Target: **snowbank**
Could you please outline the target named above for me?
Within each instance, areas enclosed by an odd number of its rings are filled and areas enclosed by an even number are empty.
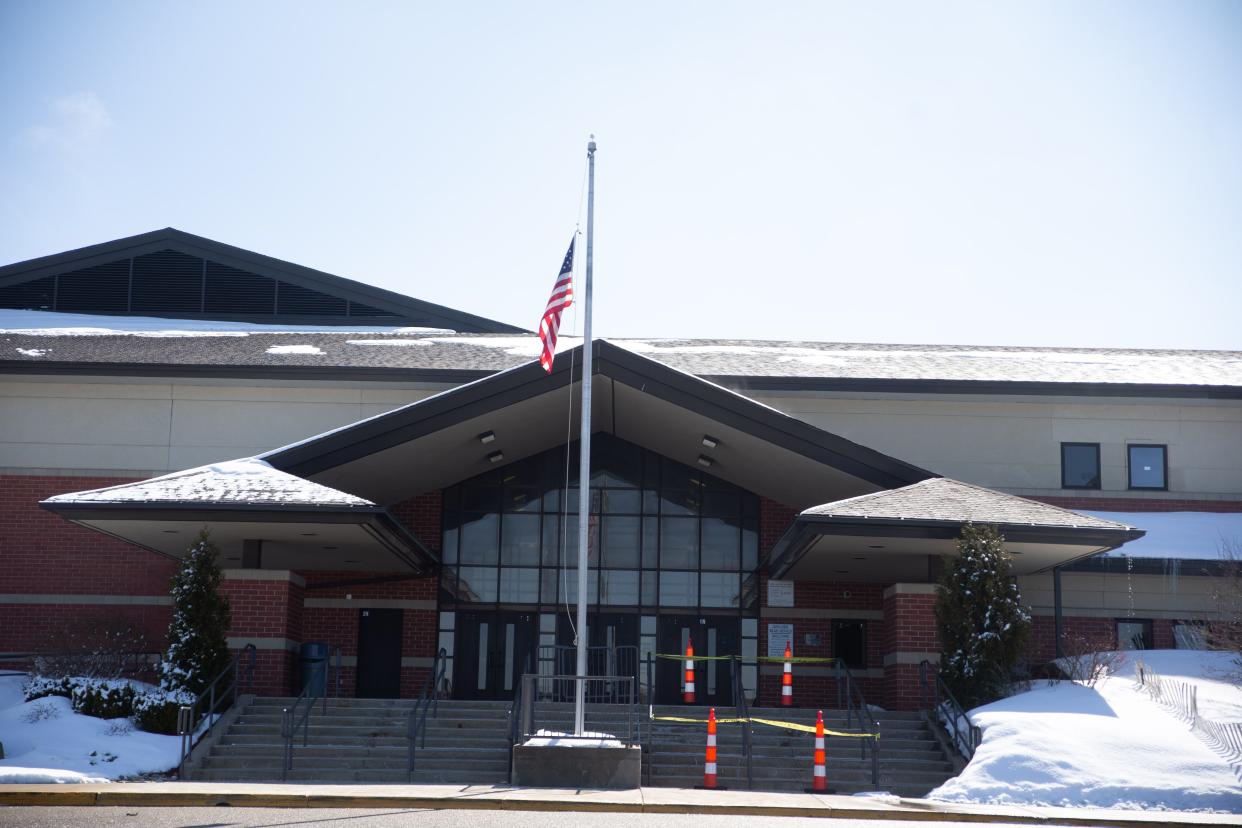
[[[1039,683],[1027,692],[970,711],[971,720],[983,730],[983,742],[962,774],[928,794],[931,799],[1013,805],[1035,805],[1242,812],[1242,785],[1234,771],[1183,724],[1138,690],[1133,681],[1133,658],[1115,674],[1091,688],[1070,682]],[[1181,669],[1179,679],[1210,680],[1203,673],[1218,664],[1220,654],[1170,651],[1132,653],[1154,669]],[[1242,691],[1217,681],[1217,690],[1235,703],[1242,703]]]
[[[343,326],[277,325],[216,320],[201,320],[132,316],[79,314],[42,311],[0,309],[0,331],[17,334],[59,336],[85,336],[128,335],[154,337],[232,336],[241,337],[254,333],[416,333],[452,334],[451,329],[424,327],[375,326],[361,325],[357,328]]]
[[[580,748],[621,748],[625,746],[613,734],[585,731],[581,737],[562,732],[540,729],[534,736],[527,739],[523,746],[545,747],[550,746]]]
[[[105,720],[73,713],[68,698],[50,697],[24,703],[22,692],[25,676],[0,676],[0,740],[4,744],[5,757],[0,763],[0,783],[56,783],[101,782],[150,773],[163,772],[175,767],[180,759],[180,737],[139,732],[127,719]]]

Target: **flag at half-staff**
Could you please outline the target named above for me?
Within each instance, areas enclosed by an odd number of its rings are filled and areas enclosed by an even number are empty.
[[[550,373],[552,370],[562,312],[573,304],[572,273],[576,235],[570,244],[539,325],[538,334],[542,344],[542,348],[539,361],[544,370]]]

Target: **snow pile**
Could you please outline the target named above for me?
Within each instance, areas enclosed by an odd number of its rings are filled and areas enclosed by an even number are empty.
[[[1242,786],[1234,770],[1191,732],[1190,728],[1143,694],[1132,680],[1134,664],[1130,662],[1092,688],[1067,681],[1035,684],[1031,690],[970,711],[971,720],[983,730],[983,742],[964,771],[928,795],[931,799],[1011,805],[1035,805],[1242,812]],[[1155,669],[1180,665],[1179,677],[1204,681],[1220,666],[1219,653],[1144,651],[1140,657]],[[1217,680],[1215,689],[1227,699],[1219,704],[1242,705],[1242,690]]]
[[[418,333],[453,334],[453,330],[438,328],[380,326],[363,326],[358,329],[336,326],[280,325],[211,320],[174,319],[150,317],[78,314],[41,311],[0,309],[0,331],[26,335],[77,336],[126,335],[158,337],[225,336],[246,336],[251,333]]]
[[[164,772],[176,767],[180,758],[180,737],[154,734],[136,730],[128,719],[105,720],[73,713],[69,699],[55,696],[24,703],[22,689],[25,676],[0,676],[0,724],[5,756],[0,762],[0,783],[42,783],[101,782],[150,773]]]
[[[266,503],[329,505],[372,507],[372,502],[313,482],[279,470],[259,458],[243,458],[176,472],[144,481],[99,489],[52,496],[47,502],[127,502]]]
[[[526,746],[539,747],[607,748],[620,748],[624,747],[623,743],[612,734],[598,732],[584,731],[583,736],[575,736],[564,732],[541,729],[535,735],[522,744]]]
[[[419,346],[428,346],[433,344],[431,339],[423,339],[412,338],[408,339],[354,339],[346,340],[346,344],[353,345],[366,345],[396,347]]]
[[[47,349],[28,349],[19,347],[15,350],[22,355],[35,358],[44,356],[47,352]]]

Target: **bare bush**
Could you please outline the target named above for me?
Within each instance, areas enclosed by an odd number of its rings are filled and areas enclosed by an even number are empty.
[[[131,626],[97,619],[67,625],[48,636],[40,648],[45,654],[35,659],[32,672],[36,675],[50,678],[79,677],[113,679],[132,672],[137,665],[132,658],[133,654],[146,653],[149,647],[145,634]]]
[[[1113,648],[1111,639],[1103,635],[1065,635],[1062,640],[1062,651],[1066,654],[1056,662],[1068,679],[1092,688],[1101,679],[1117,672],[1128,662],[1125,652]]]

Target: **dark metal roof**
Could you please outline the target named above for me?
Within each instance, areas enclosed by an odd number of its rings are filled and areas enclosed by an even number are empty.
[[[614,345],[659,363],[740,390],[799,390],[1107,396],[1242,398],[1242,352],[885,345],[734,340],[613,340]],[[331,378],[341,377],[462,382],[526,363],[537,356],[539,345],[534,335],[319,332],[162,336],[149,332],[84,336],[57,334],[54,329],[46,333],[0,331],[0,372],[102,374],[141,371],[146,374]],[[293,344],[310,353],[280,353]]]
[[[140,315],[173,315],[183,318],[263,320],[279,323],[314,322],[318,324],[399,324],[473,332],[523,332],[521,328],[414,298],[170,228],[0,267],[0,306],[99,314]]]

